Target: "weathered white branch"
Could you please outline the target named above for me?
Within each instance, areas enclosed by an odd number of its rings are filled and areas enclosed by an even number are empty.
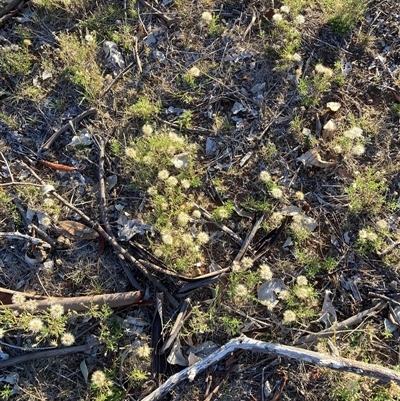
[[[255,352],[266,353],[298,360],[319,366],[376,378],[394,381],[400,385],[400,373],[388,368],[376,365],[360,362],[345,358],[336,357],[295,347],[269,343],[256,340],[242,336],[230,341],[212,354],[191,366],[179,372],[172,376],[163,384],[149,395],[142,399],[142,401],[155,401],[166,395],[167,392],[181,382],[187,379],[191,381],[200,373],[212,365],[220,361],[231,353],[237,350],[248,350]]]

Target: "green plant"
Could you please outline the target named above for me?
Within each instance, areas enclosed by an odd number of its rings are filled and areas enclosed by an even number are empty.
[[[0,47],[0,70],[3,74],[12,75],[25,75],[29,74],[31,70],[33,57],[29,51],[29,47],[25,45],[14,45],[13,44],[14,48],[10,48]]]
[[[370,168],[358,175],[354,181],[344,192],[348,195],[350,210],[357,213],[361,212],[376,213],[380,211],[384,203],[385,199],[384,195],[387,190],[387,185],[381,174]]]
[[[160,110],[161,106],[161,102],[152,103],[147,96],[143,96],[138,99],[138,101],[127,109],[127,115],[133,117],[139,118],[143,120],[148,121],[154,117],[154,115],[158,114]]]
[[[239,318],[230,316],[222,316],[220,319],[225,330],[229,336],[234,336],[239,334],[240,332],[240,328],[242,327],[243,323]]]
[[[218,16],[213,16],[212,20],[210,21],[208,27],[210,36],[216,36],[220,35],[223,31],[224,28],[222,24],[220,23],[219,18]]]
[[[132,384],[133,387],[140,387],[146,381],[148,377],[148,373],[142,370],[138,369],[133,369],[129,375],[129,379]]]
[[[192,122],[193,112],[190,110],[185,110],[179,117],[178,122],[180,130],[189,128],[190,127]]]
[[[341,34],[344,34],[350,31],[358,21],[362,19],[368,4],[368,0],[323,0],[323,7],[326,19],[334,31]]]
[[[74,84],[78,86],[82,90],[84,98],[88,100],[92,100],[99,96],[102,90],[104,80],[100,69],[96,62],[97,54],[97,44],[95,36],[91,36],[87,35],[87,40],[83,41],[77,38],[74,34],[60,34],[58,39],[60,47],[60,57],[65,66],[64,73],[70,80]]]
[[[11,385],[7,384],[3,386],[4,387],[0,389],[0,399],[5,401],[9,400],[14,393],[13,388]]]
[[[234,204],[230,202],[226,202],[223,206],[218,207],[214,210],[212,214],[213,218],[217,221],[223,221],[228,219],[232,215],[234,208]]]
[[[400,103],[393,103],[391,108],[393,113],[396,116],[394,117],[400,118]]]

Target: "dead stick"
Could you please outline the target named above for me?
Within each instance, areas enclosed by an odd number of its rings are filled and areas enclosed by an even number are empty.
[[[112,237],[97,223],[93,221],[84,213],[73,205],[67,201],[54,190],[50,192],[53,196],[63,204],[80,215],[85,222],[92,228],[105,238],[108,242],[112,244],[114,250],[124,258],[134,264],[141,273],[146,276],[159,291],[164,292],[169,301],[176,309],[179,305],[179,303],[166,288],[157,278],[150,274],[146,268],[126,250],[118,244],[116,240]],[[24,165],[38,181],[45,185],[43,181],[36,173],[36,172],[25,163],[23,163]]]
[[[86,117],[97,113],[97,109],[90,109],[86,111],[85,111],[74,118],[66,124],[49,138],[49,140],[43,145],[39,151],[39,153],[45,150],[48,150],[57,138],[63,133],[70,129],[72,124],[72,128],[73,127]]]
[[[16,365],[33,360],[41,359],[46,358],[53,358],[87,351],[95,346],[96,346],[100,343],[96,340],[94,342],[84,345],[57,349],[33,353],[21,356],[4,361],[0,362],[0,369]]]
[[[131,63],[118,73],[118,74],[109,85],[102,93],[102,97],[106,95],[118,80],[124,75],[133,67],[135,63],[133,62],[131,62]]]
[[[96,295],[73,297],[54,297],[42,299],[37,301],[37,309],[42,310],[49,308],[53,304],[62,304],[66,310],[83,311],[88,310],[93,305],[101,306],[106,304],[112,308],[115,308],[139,303],[142,299],[142,291],[132,291],[121,293]],[[14,310],[22,310],[25,308],[15,304],[11,304],[7,305],[0,305],[0,312],[4,307]]]
[[[386,303],[382,301],[373,307],[357,314],[343,321],[336,324],[329,328],[320,331],[320,332],[304,336],[295,341],[293,345],[309,345],[320,338],[325,337],[333,336],[337,333],[344,330],[349,327],[353,326],[361,322],[364,318],[372,316],[375,312],[385,307]]]
[[[264,220],[264,215],[262,215],[255,223],[243,242],[243,243],[240,250],[236,256],[234,260],[234,262],[240,262],[240,261],[245,254],[249,247],[253,239],[261,225]]]
[[[219,362],[233,352],[239,350],[247,350],[260,353],[276,355],[305,362],[322,367],[333,369],[386,380],[392,380],[400,385],[400,373],[389,368],[357,361],[345,358],[335,357],[325,354],[295,347],[269,343],[256,340],[242,336],[230,341],[212,354],[191,366],[170,377],[165,383],[141,401],[152,401],[161,399],[167,392],[186,379],[193,381],[196,376],[203,371],[213,365]]]

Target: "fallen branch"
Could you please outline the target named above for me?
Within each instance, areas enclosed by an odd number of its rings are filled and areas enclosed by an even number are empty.
[[[141,401],[152,401],[161,399],[170,390],[183,381],[187,379],[191,381],[200,373],[211,366],[219,362],[233,352],[239,350],[248,350],[254,352],[264,353],[285,357],[336,370],[358,374],[386,380],[392,380],[400,385],[400,373],[389,368],[357,361],[345,358],[336,357],[295,347],[269,343],[256,340],[242,336],[230,341],[212,354],[191,366],[179,372],[172,376],[161,386],[143,399]]]
[[[87,351],[96,346],[100,343],[96,340],[87,344],[79,346],[68,347],[45,351],[32,353],[3,361],[0,362],[0,369],[16,365],[33,360],[41,359],[46,358],[53,358]]]
[[[139,303],[142,299],[142,291],[132,291],[128,292],[110,294],[92,295],[88,296],[70,297],[54,297],[41,299],[36,301],[37,305],[37,309],[42,310],[49,308],[53,304],[62,304],[66,310],[83,311],[87,310],[92,306],[98,306],[107,305],[112,308],[121,307]],[[14,310],[22,310],[25,308],[15,304],[9,304],[5,305],[0,305],[0,312],[4,307]],[[21,293],[29,298],[29,294]],[[5,291],[2,289],[0,289],[0,293]],[[11,291],[6,291],[8,293]]]

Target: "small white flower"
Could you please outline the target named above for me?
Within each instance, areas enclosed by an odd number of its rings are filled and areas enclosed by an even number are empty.
[[[181,180],[181,186],[185,189],[189,189],[190,187],[190,181],[186,179],[182,179],[184,180]]]
[[[357,144],[351,149],[351,153],[356,156],[360,156],[365,153],[365,149],[364,145],[360,144]]]
[[[22,306],[26,301],[26,296],[20,293],[14,293],[11,299],[13,304],[20,306]]]
[[[229,213],[226,209],[222,208],[218,210],[218,217],[221,219],[225,219],[229,217]]]
[[[291,310],[286,310],[283,315],[283,323],[285,324],[289,324],[295,322],[297,317],[295,312]]]
[[[183,227],[187,225],[190,219],[190,217],[187,213],[183,212],[180,212],[177,217],[178,224]]]
[[[343,132],[343,134],[346,138],[353,139],[359,139],[363,138],[363,131],[361,128],[357,127],[354,127],[350,129]]]
[[[43,327],[43,322],[41,319],[37,318],[33,318],[29,323],[28,325],[30,330],[35,333],[40,331]]]
[[[264,170],[260,172],[259,177],[261,181],[266,182],[270,181],[271,180],[271,176],[269,172],[265,170]]]
[[[197,236],[197,240],[200,244],[204,244],[208,243],[210,238],[208,234],[205,232],[199,232]]]
[[[385,220],[381,219],[376,222],[376,225],[379,230],[384,231],[388,229],[388,224]]]
[[[157,195],[158,191],[157,192],[157,188],[153,187],[149,187],[147,190],[147,192],[150,196],[154,196]]]
[[[129,147],[125,149],[125,154],[130,158],[135,159],[137,155],[137,153],[135,149],[131,147]]]
[[[372,242],[375,242],[378,238],[377,234],[373,232],[371,232],[371,231],[367,233],[367,239]]]
[[[64,313],[64,306],[60,304],[52,304],[50,307],[50,314],[53,318],[57,319],[61,318]]]
[[[151,354],[151,349],[148,344],[144,344],[140,346],[135,350],[137,355],[142,359],[147,359]]]
[[[304,200],[304,196],[305,197],[303,192],[299,191],[298,190],[295,194],[296,198],[301,201]]]
[[[209,23],[213,20],[213,17],[211,13],[206,11],[202,13],[201,18],[204,22],[208,24]]]
[[[75,343],[75,338],[73,334],[68,332],[66,334],[65,332],[61,338],[61,341],[62,345],[66,346],[70,346]]]
[[[276,199],[281,199],[283,196],[283,191],[278,187],[276,187],[271,189],[271,196]]]
[[[306,286],[300,286],[295,289],[295,294],[299,299],[303,299],[304,300],[310,298],[312,294],[312,292],[310,288]]]
[[[280,11],[283,13],[289,14],[288,13],[290,12],[290,8],[288,6],[284,5],[280,7]]]
[[[176,187],[178,184],[178,179],[176,177],[172,176],[167,178],[166,182],[169,187]]]
[[[316,72],[327,76],[330,77],[333,75],[333,70],[329,68],[322,65],[322,64],[318,64],[315,66],[315,70]]]
[[[339,145],[335,145],[333,149],[335,153],[339,154],[343,153],[343,150],[341,146]]]
[[[244,257],[241,261],[240,263],[242,268],[242,270],[246,270],[250,269],[253,265],[254,262],[253,261],[250,257]]]
[[[274,212],[270,217],[268,222],[272,227],[276,227],[276,226],[280,225],[284,217],[282,213],[278,212]]]
[[[172,235],[168,232],[164,232],[162,235],[162,240],[164,244],[168,245],[172,245],[173,241],[173,239]]]
[[[191,234],[186,233],[184,234],[180,237],[180,238],[183,243],[183,244],[192,246],[193,244],[193,238]]]
[[[25,302],[24,305],[23,305],[26,310],[30,312],[34,312],[37,308],[37,301],[32,299]]]
[[[198,67],[194,66],[192,67],[188,70],[188,72],[189,76],[194,77],[199,77],[200,75],[200,71]]]
[[[241,264],[239,262],[235,261],[232,264],[232,271],[235,272],[240,272],[242,269]]]
[[[271,270],[269,265],[265,263],[261,265],[260,266],[260,275],[262,279],[267,280],[267,281],[272,279],[273,275],[273,273]]]
[[[93,372],[91,380],[92,384],[97,387],[102,387],[106,386],[108,382],[106,376],[103,371],[98,370],[94,372]]]
[[[198,209],[194,210],[193,209],[192,215],[194,218],[199,219],[200,219],[202,215],[201,214],[200,210],[196,210]]]
[[[308,285],[308,281],[306,277],[304,276],[298,276],[296,280],[298,285],[301,286],[306,286]]]
[[[304,23],[305,21],[305,17],[302,15],[300,14],[296,16],[294,20],[296,24],[300,24],[299,25]]]
[[[146,124],[142,127],[142,131],[144,135],[151,135],[153,133],[153,129],[151,125],[147,124]]]
[[[158,177],[160,180],[164,180],[164,181],[168,179],[169,175],[169,172],[166,170],[161,170],[160,172],[159,170]]]
[[[273,15],[272,20],[277,23],[280,23],[283,19],[283,18],[282,14],[278,13],[277,13]]]
[[[248,290],[246,286],[242,284],[238,284],[236,287],[235,291],[235,295],[241,298],[246,298],[249,294]]]
[[[147,155],[143,157],[142,162],[146,165],[152,165],[153,163],[153,158],[151,156]]]
[[[360,240],[366,240],[368,238],[368,234],[367,230],[363,229],[361,229],[358,234]]]
[[[299,53],[295,53],[290,56],[290,60],[294,62],[301,62],[302,58],[300,54]]]

